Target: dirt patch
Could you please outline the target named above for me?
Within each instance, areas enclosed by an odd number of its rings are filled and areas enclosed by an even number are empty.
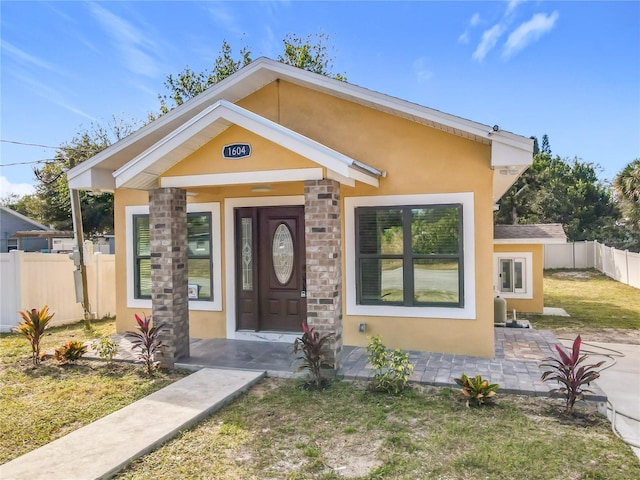
[[[598,277],[602,275],[601,273],[596,271],[590,270],[580,270],[576,271],[561,271],[552,273],[550,276],[554,278],[565,279],[589,279]]]
[[[382,461],[376,457],[378,450],[382,444],[381,440],[372,441],[372,435],[342,434],[337,434],[321,446],[326,464],[335,472],[344,478],[353,478],[364,477],[374,468],[382,465]]]
[[[640,330],[632,329],[616,329],[610,328],[584,329],[558,328],[553,330],[556,336],[567,339],[573,339],[579,334],[584,342],[597,342],[640,345]]]

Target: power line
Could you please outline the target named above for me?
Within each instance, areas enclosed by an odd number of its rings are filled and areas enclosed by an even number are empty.
[[[46,163],[56,161],[56,159],[40,159],[42,160],[28,161],[20,162],[16,162],[5,164],[0,164],[0,167],[16,166],[21,165],[28,165],[33,164]]]
[[[9,143],[24,146],[29,146],[46,148],[51,149],[58,149],[62,147],[56,147],[45,145],[40,144],[30,143],[16,141],[1,139],[0,138],[0,142],[7,143]]]

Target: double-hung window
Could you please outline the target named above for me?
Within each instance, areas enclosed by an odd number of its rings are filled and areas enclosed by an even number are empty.
[[[202,301],[213,301],[212,251],[212,216],[210,212],[188,212],[187,218],[188,280],[190,299]],[[134,244],[134,299],[150,299],[152,283],[151,278],[151,260],[149,214],[136,214],[132,216],[133,222]]]
[[[500,252],[494,254],[495,262],[495,272],[496,278],[494,286],[495,290],[504,298],[514,298],[529,299],[533,298],[533,285],[532,262],[533,258],[531,252]]]
[[[356,304],[361,305],[382,305],[412,307],[464,307],[463,234],[463,206],[459,204],[368,206],[355,208]]]

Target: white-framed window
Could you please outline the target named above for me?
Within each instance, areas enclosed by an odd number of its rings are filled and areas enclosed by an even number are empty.
[[[529,299],[533,298],[532,252],[505,252],[495,254],[495,289],[503,298],[520,298]]]
[[[221,263],[220,206],[219,202],[187,204],[187,238],[189,305],[190,310],[222,311]],[[137,308],[151,308],[151,265],[149,211],[149,206],[127,206],[125,210],[126,223],[127,281],[127,306]]]
[[[452,194],[433,194],[350,197],[345,198],[345,238],[346,310],[348,315],[359,315],[475,319],[475,266],[474,195],[470,192]]]

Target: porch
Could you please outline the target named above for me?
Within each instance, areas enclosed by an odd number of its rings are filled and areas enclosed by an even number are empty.
[[[545,358],[555,353],[555,345],[561,343],[552,332],[543,330],[495,328],[495,356],[491,359],[460,355],[413,351],[408,351],[415,370],[410,381],[427,385],[456,387],[454,379],[464,373],[471,375],[479,374],[500,386],[500,392],[533,396],[549,396],[550,386],[541,381],[539,364]],[[266,341],[255,341],[220,339],[204,339],[190,338],[190,357],[176,361],[176,367],[196,370],[206,367],[262,371],[273,377],[291,377],[305,374],[295,372],[298,364],[290,353],[291,344]],[[349,380],[366,380],[372,377],[373,371],[367,363],[366,349],[362,347],[343,346],[342,368],[337,371],[337,377]],[[131,350],[131,343],[119,333],[113,337],[119,346],[118,360],[133,361],[137,358]],[[606,402],[606,395],[595,387],[596,394],[589,395],[589,401]]]

